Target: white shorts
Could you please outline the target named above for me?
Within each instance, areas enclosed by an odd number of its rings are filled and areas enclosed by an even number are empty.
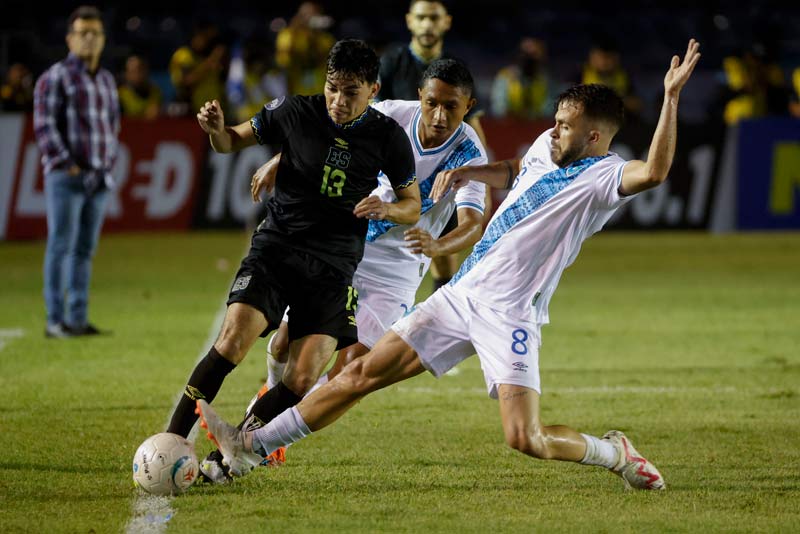
[[[413,307],[417,291],[399,289],[385,286],[356,275],[353,280],[353,285],[358,292],[358,299],[356,313],[356,320],[359,342],[371,349],[396,321],[410,312]]]
[[[413,312],[400,320],[391,328],[416,351],[423,365],[437,378],[473,354],[477,353],[490,397],[497,398],[499,385],[504,384],[524,386],[541,393],[538,359],[540,343],[540,325],[510,317],[485,306],[450,286],[444,286],[415,308]]]

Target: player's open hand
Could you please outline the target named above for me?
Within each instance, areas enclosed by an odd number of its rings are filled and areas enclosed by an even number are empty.
[[[409,229],[404,232],[404,239],[406,242],[406,246],[410,249],[412,253],[419,254],[423,254],[428,257],[433,258],[441,255],[438,241],[432,237],[430,233],[420,228],[415,227]]]
[[[672,57],[670,68],[664,79],[665,95],[673,96],[677,96],[690,77],[700,57],[699,50],[699,44],[695,39],[691,39],[688,44],[686,53],[682,64],[678,55]]]
[[[270,193],[274,189],[281,153],[278,153],[256,171],[253,176],[251,182],[251,192],[254,202],[260,202],[262,192]]]
[[[219,101],[216,99],[210,102],[207,101],[201,108],[197,114],[197,120],[204,132],[210,135],[217,135],[222,133],[224,129],[224,116]]]
[[[353,212],[356,217],[361,218],[366,218],[370,220],[382,220],[386,218],[388,214],[388,209],[378,196],[373,195],[362,199],[355,207]]]
[[[437,174],[435,181],[429,196],[436,202],[442,199],[448,192],[451,188],[455,190],[466,185],[470,181],[466,174],[469,167],[460,167],[455,169],[442,171]]]

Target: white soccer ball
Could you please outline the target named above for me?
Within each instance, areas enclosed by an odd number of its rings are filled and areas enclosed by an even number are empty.
[[[159,433],[148,438],[138,447],[133,459],[133,477],[134,485],[154,495],[172,495],[182,493],[188,489],[196,480],[199,470],[199,465],[192,443],[177,434],[169,433]]]

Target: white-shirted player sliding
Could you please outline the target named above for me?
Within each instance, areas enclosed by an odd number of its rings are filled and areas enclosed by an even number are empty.
[[[336,376],[347,363],[367,353],[394,323],[413,308],[418,287],[430,267],[432,258],[459,252],[473,245],[480,238],[484,207],[485,185],[474,181],[434,202],[429,196],[438,172],[468,165],[483,165],[487,163],[486,151],[475,131],[462,120],[476,100],[472,97],[474,82],[466,66],[454,59],[439,59],[430,64],[420,82],[420,101],[386,100],[372,106],[399,123],[411,141],[422,199],[421,216],[416,225],[398,225],[386,220],[370,220],[363,257],[353,278],[353,286],[359,295],[355,316],[358,329],[358,341],[341,350],[332,369],[318,380],[319,386]],[[281,380],[284,371],[282,362],[288,355],[288,325],[286,314],[279,330],[271,339],[268,351],[268,380],[249,406],[245,416],[247,420],[257,399]],[[218,462],[222,457],[214,451],[203,462],[201,468],[206,478],[220,483],[226,480],[224,471]],[[258,171],[253,192],[256,199],[265,183],[269,183],[277,167],[278,157]],[[385,202],[397,201],[387,177],[379,176],[379,186],[370,195],[377,195]],[[439,236],[456,209],[459,225],[445,236]],[[280,450],[267,459],[271,465],[284,462],[284,451]],[[263,425],[267,421],[253,420],[245,423],[245,429]]]
[[[627,487],[639,489],[665,489],[664,479],[652,464],[636,452],[627,437],[619,431],[610,431],[601,438],[582,434],[566,426],[545,426],[540,422],[538,354],[540,325],[548,320],[547,305],[563,270],[575,259],[582,241],[601,229],[613,212],[633,195],[665,181],[675,152],[679,95],[699,59],[698,42],[690,40],[683,62],[675,55],[664,80],[665,97],[646,161],[625,161],[608,149],[622,121],[622,101],[609,87],[580,84],[559,96],[555,127],[538,139],[523,160],[446,171],[438,176],[432,194],[435,199],[451,188],[465,185],[469,180],[479,180],[496,187],[512,188],[490,223],[486,232],[450,284],[419,305],[414,312],[397,322],[366,356],[347,366],[336,378],[256,432],[241,432],[221,420],[204,400],[198,401],[198,411],[234,474],[243,474],[266,453],[291,443],[334,422],[366,394],[428,370],[437,376],[477,351],[490,395],[499,398],[501,418],[508,445],[535,458],[563,460],[603,466],[622,477]]]

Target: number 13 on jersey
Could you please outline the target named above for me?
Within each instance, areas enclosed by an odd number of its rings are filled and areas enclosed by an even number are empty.
[[[343,188],[346,180],[346,175],[343,170],[336,168],[332,168],[328,165],[325,165],[320,192],[322,194],[331,197],[341,197]]]

